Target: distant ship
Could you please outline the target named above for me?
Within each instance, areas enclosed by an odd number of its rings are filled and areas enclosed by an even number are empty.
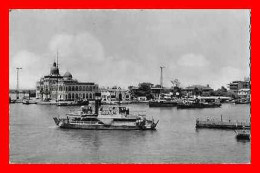
[[[155,130],[159,120],[155,123],[153,119],[151,120],[147,119],[145,115],[141,114],[134,115],[129,113],[129,109],[125,107],[111,107],[107,110],[99,109],[99,104],[97,100],[95,102],[95,112],[93,113],[92,107],[85,108],[87,107],[82,106],[80,111],[66,114],[65,117],[59,118],[61,117],[54,117],[54,120],[57,126],[61,128],[77,129],[96,130]]]
[[[149,101],[149,107],[173,107],[177,106],[177,101],[173,100],[169,100],[161,99],[159,100]]]
[[[220,100],[215,98],[207,97],[200,97],[202,98],[197,98],[193,99],[183,100],[182,102],[178,102],[177,107],[178,108],[182,109],[189,108],[216,108],[221,106]]]

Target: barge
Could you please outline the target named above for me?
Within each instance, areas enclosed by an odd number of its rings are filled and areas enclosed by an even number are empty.
[[[251,124],[246,122],[237,122],[237,121],[235,122],[230,120],[228,121],[222,121],[222,117],[221,120],[211,120],[209,119],[205,120],[201,120],[197,119],[196,122],[196,128],[205,128],[222,129],[249,129],[251,128]]]

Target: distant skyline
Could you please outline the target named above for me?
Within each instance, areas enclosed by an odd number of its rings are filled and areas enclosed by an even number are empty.
[[[250,75],[250,52],[249,48],[250,34],[250,10],[11,10],[10,15],[10,53],[9,86],[12,90],[16,88],[16,67],[22,67],[19,77],[20,81],[19,85],[21,89],[32,89],[36,87],[36,83],[42,76],[50,74],[50,68],[56,59],[57,50],[59,54],[59,64],[61,76],[68,70],[76,80],[84,82],[94,82],[102,86],[118,86],[125,88],[131,85],[136,86],[142,82],[150,82],[154,84],[160,84],[160,66],[164,66],[164,86],[171,86],[171,80],[178,79],[183,87],[191,85],[209,85],[216,90],[222,86],[227,87],[227,84],[234,80],[242,80]]]

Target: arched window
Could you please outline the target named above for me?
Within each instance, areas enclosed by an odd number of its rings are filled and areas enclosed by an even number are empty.
[[[74,93],[72,93],[72,99],[74,99]]]
[[[86,91],[86,87],[84,85],[83,87],[83,91]]]
[[[78,91],[78,87],[77,85],[75,90]]]
[[[83,93],[83,99],[85,99],[85,93]]]
[[[74,86],[72,86],[72,91],[74,91]]]
[[[78,94],[76,92],[75,98],[78,99]]]
[[[92,94],[90,92],[89,97],[91,100],[92,98]]]
[[[68,100],[71,100],[71,94],[69,92],[68,96]]]
[[[79,87],[79,91],[81,91],[82,87],[80,85]]]
[[[69,85],[68,90],[71,91],[71,86],[70,87]]]

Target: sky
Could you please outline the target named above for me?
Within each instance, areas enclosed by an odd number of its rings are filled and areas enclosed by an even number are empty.
[[[125,88],[131,85],[136,86],[142,82],[160,83],[160,66],[166,66],[163,70],[163,85],[167,87],[172,86],[171,81],[175,79],[179,80],[183,88],[194,84],[203,85],[209,84],[214,90],[235,80],[242,80],[250,75],[250,10],[244,10],[11,10],[10,15],[10,29],[9,87],[12,89],[16,88],[16,67],[23,67],[19,72],[19,83],[20,89],[32,89],[36,87],[36,83],[42,76],[50,74],[50,68],[55,60],[58,52],[60,73],[62,75],[68,70],[76,80],[83,82],[94,82],[101,86],[118,86]]]

